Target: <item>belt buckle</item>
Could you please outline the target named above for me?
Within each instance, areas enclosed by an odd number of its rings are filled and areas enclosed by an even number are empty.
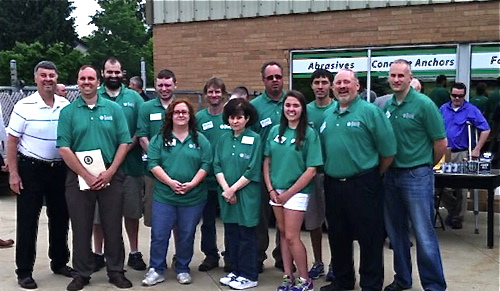
[[[347,178],[342,178],[338,180],[341,182],[343,182],[347,181]]]

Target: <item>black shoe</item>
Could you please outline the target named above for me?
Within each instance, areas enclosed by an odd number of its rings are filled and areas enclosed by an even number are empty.
[[[141,271],[146,270],[147,266],[143,260],[142,255],[140,252],[135,252],[137,253],[130,253],[129,256],[127,264],[129,266],[133,269],[139,271]]]
[[[66,266],[60,267],[62,268],[54,269],[52,270],[54,274],[61,275],[66,277],[71,278],[73,277],[74,271],[71,267],[64,265]]]
[[[37,285],[33,278],[30,276],[22,278],[20,278],[18,279],[18,283],[21,288],[28,289],[37,289]]]
[[[130,288],[133,286],[131,282],[125,277],[123,273],[119,272],[115,273],[111,274],[113,275],[108,275],[109,277],[109,283],[110,283],[114,285],[118,288],[123,289]]]
[[[323,286],[320,289],[320,291],[332,291],[349,290],[354,290],[354,284],[353,284],[349,286],[342,286],[334,279],[331,284]]]
[[[66,290],[71,291],[76,291],[81,290],[85,287],[84,286],[89,284],[89,282],[90,278],[86,278],[76,275],[73,278],[73,279],[68,285],[66,289]]]
[[[101,255],[94,253],[95,263],[94,272],[97,272],[106,266],[105,259],[104,255]]]
[[[387,285],[384,289],[384,291],[399,291],[406,290],[411,288],[411,286],[409,287],[403,287],[400,285],[395,281],[394,280],[391,284]]]
[[[211,270],[219,266],[219,262],[218,258],[209,257],[207,256],[200,265],[199,264],[198,270],[202,272],[206,272]]]

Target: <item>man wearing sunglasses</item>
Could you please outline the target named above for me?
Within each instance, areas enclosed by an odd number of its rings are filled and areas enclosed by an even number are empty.
[[[260,134],[262,140],[266,140],[270,130],[274,125],[279,124],[282,111],[285,92],[283,92],[283,67],[275,61],[271,61],[264,64],[261,68],[262,81],[265,87],[265,92],[254,99],[251,102],[258,112],[258,121],[252,126],[252,130]],[[259,224],[257,227],[258,239],[258,246],[259,272],[263,272],[263,261],[267,258],[266,251],[269,245],[269,239],[268,230],[269,218],[271,214],[271,206],[268,204],[269,196],[266,189],[263,189],[261,203],[261,216]],[[276,247],[273,251],[273,256],[275,259],[275,267],[283,269],[283,265],[281,257],[281,252],[279,246],[279,235],[277,235],[276,243]]]
[[[440,107],[440,111],[443,116],[445,122],[445,126],[448,142],[448,146],[451,152],[451,157],[450,162],[462,162],[468,158],[468,150],[470,145],[472,149],[472,158],[478,158],[480,154],[481,149],[489,136],[490,130],[488,123],[478,108],[465,100],[466,92],[466,87],[464,83],[457,82],[452,85],[450,98],[451,100]],[[443,204],[449,213],[444,222],[454,229],[461,229],[467,205],[467,189],[444,189],[442,198]],[[478,141],[472,140],[472,144],[469,144],[468,131],[467,127],[469,123],[480,132]]]

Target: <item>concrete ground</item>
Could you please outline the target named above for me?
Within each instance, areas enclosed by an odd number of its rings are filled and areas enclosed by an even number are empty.
[[[474,234],[474,223],[473,214],[469,212],[462,230],[453,230],[449,228],[436,230],[439,237],[448,290],[462,290],[499,291],[499,215],[495,214],[495,247],[491,249],[486,248],[486,213],[480,213],[479,220],[479,234]],[[199,251],[199,233],[195,245],[195,254],[191,265],[193,281],[192,285],[182,285],[178,284],[171,269],[167,270],[165,282],[153,287],[142,287],[140,283],[145,272],[128,270],[126,275],[135,286],[130,290],[226,290],[230,287],[221,286],[218,282],[219,278],[225,275],[221,267],[206,273],[196,271],[203,258],[203,254]],[[43,209],[40,221],[38,241],[38,255],[33,276],[39,286],[39,290],[65,290],[70,279],[52,274],[49,268],[49,261],[47,255],[47,219]],[[0,291],[19,290],[15,274],[15,248],[0,249],[0,264],[4,267],[0,269]],[[15,240],[15,196],[1,196],[0,201],[0,238],[5,239],[11,238]],[[281,272],[273,267],[273,259],[267,259],[264,272],[259,278],[259,286],[252,290],[274,290],[281,280]],[[83,290],[116,290],[116,288],[107,282],[106,272],[102,270],[92,276],[91,283]],[[150,231],[141,224],[139,245],[147,263],[149,256],[149,243]],[[392,251],[386,247],[384,251],[385,261],[385,280],[384,285],[391,283],[393,278],[392,263]],[[413,265],[413,275],[414,287],[410,290],[421,290],[418,277],[418,272],[414,260]],[[312,254],[308,233],[303,232],[302,236],[307,248],[310,261]],[[326,233],[323,240],[324,261],[329,261],[329,254]],[[326,284],[323,276],[315,282],[315,290]],[[358,266],[359,253],[356,243],[355,261]],[[218,246],[223,250],[222,237],[218,235]],[[218,220],[218,233],[222,235],[222,223]],[[274,237],[275,230],[270,228],[270,237]],[[273,243],[268,251],[269,258],[274,245]],[[128,254],[128,245],[125,234],[125,246]],[[168,262],[171,262],[171,253],[168,253]],[[412,250],[415,259],[415,246]],[[441,210],[444,217],[446,211]],[[358,285],[355,290],[360,290]]]

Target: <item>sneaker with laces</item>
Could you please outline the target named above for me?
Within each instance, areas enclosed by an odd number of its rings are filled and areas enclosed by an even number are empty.
[[[230,282],[235,280],[238,277],[233,273],[231,272],[225,276],[221,278],[220,278],[219,282],[223,285],[224,285],[228,286]]]
[[[258,284],[258,282],[256,281],[252,281],[241,276],[237,278],[229,283],[229,287],[233,288],[231,289],[242,290],[256,287]]]
[[[149,270],[144,277],[144,278],[142,281],[142,285],[145,286],[152,286],[162,282],[166,279],[161,275],[156,272],[154,268],[150,268]]]
[[[131,267],[131,268],[135,270],[140,271],[146,270],[147,266],[144,261],[143,258],[142,254],[139,252],[135,252],[137,253],[130,253],[128,259],[127,265]]]
[[[277,291],[290,291],[294,284],[294,279],[287,275],[283,275],[283,277],[281,285],[277,287]]]
[[[330,264],[328,272],[326,276],[326,281],[331,282],[335,279],[335,275],[334,277],[332,266]]]
[[[190,284],[192,283],[192,279],[189,273],[181,273],[177,274],[177,279],[180,284]]]
[[[309,277],[314,280],[318,279],[319,277],[324,275],[325,274],[324,270],[324,266],[323,262],[315,262],[311,268],[308,273]]]
[[[309,279],[297,278],[295,281],[295,285],[290,288],[290,291],[304,291],[313,290],[313,281],[310,277]]]

